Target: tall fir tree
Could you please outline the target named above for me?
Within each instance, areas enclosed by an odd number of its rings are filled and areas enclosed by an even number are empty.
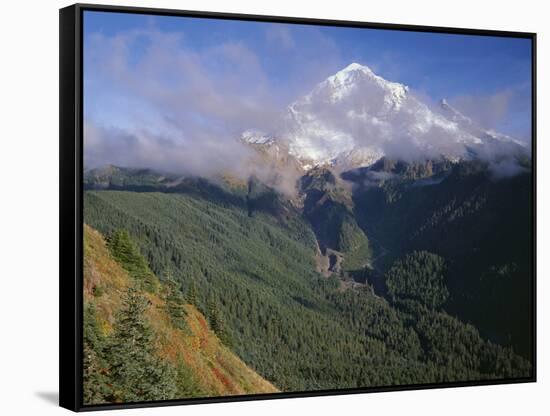
[[[154,400],[164,400],[174,398],[176,391],[174,379],[175,375],[174,369],[169,365],[155,356],[154,336],[145,319],[145,314],[150,302],[135,289],[130,287],[125,295],[122,308],[118,314],[113,333],[106,351],[110,364],[110,376],[113,386],[113,399],[117,401],[128,402]]]
[[[151,293],[155,293],[158,288],[158,284],[157,280],[150,269],[145,258],[144,258],[126,230],[117,230],[112,233],[108,239],[107,243],[113,256],[123,267],[135,281],[139,288]]]
[[[167,279],[166,282],[167,292],[166,299],[166,305],[168,313],[174,326],[182,330],[187,328],[186,326],[185,317],[186,315],[184,307],[185,300],[182,295],[179,284],[171,279]]]
[[[213,299],[210,299],[208,303],[208,317],[210,324],[211,329],[218,334],[221,332],[222,326],[221,318],[217,304]]]
[[[210,299],[208,303],[208,317],[211,329],[215,332],[218,337],[226,346],[231,347],[232,345],[232,339],[229,334],[225,325],[222,315],[219,309],[218,304],[214,299]]]
[[[187,292],[187,302],[195,306],[197,306],[197,289],[194,280],[191,280]]]

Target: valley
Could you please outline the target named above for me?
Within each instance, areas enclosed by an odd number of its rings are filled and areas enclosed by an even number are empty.
[[[281,391],[298,391],[408,384],[529,377],[530,370],[529,328],[524,326],[528,304],[529,242],[520,225],[529,217],[529,193],[523,194],[529,174],[495,182],[486,167],[465,162],[446,166],[442,182],[427,186],[414,186],[415,180],[408,174],[366,186],[341,178],[350,176],[324,168],[311,171],[301,179],[299,201],[292,201],[267,185],[258,183],[244,188],[200,178],[184,178],[176,185],[166,185],[165,175],[112,167],[116,180],[91,172],[86,176],[84,206],[86,223],[108,237],[119,230],[127,231],[155,275],[178,282],[182,295],[196,290],[195,308],[207,315],[210,303],[216,304],[224,323],[224,343],[246,364]],[[436,259],[437,287],[420,281],[434,267],[417,259]],[[410,294],[417,283],[421,293],[445,293],[439,302]],[[479,228],[480,219],[499,232],[495,234]],[[515,197],[505,204],[503,198],[516,188]],[[499,325],[505,303],[507,324]],[[399,270],[404,259],[408,272],[403,276]],[[388,279],[396,280],[389,290]]]

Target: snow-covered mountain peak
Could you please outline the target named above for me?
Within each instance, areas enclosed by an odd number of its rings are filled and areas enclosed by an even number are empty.
[[[368,166],[383,156],[408,160],[444,157],[451,160],[459,160],[472,154],[492,152],[506,143],[507,152],[515,152],[521,143],[507,136],[485,129],[453,107],[444,99],[437,105],[432,105],[410,91],[407,86],[398,82],[389,81],[374,73],[368,66],[352,63],[319,83],[308,93],[289,105],[275,136],[253,131],[244,132],[241,140],[256,146],[271,147],[280,142],[285,144],[279,149],[298,161],[305,170],[321,165],[328,165],[346,168]]]
[[[300,98],[289,106],[286,121],[288,127],[289,147],[291,154],[309,166],[335,164],[363,165],[370,164],[383,154],[380,143],[365,143],[365,138],[369,136],[368,128],[374,126],[376,130],[383,127],[387,121],[399,113],[409,98],[409,87],[399,83],[388,81],[374,73],[368,66],[352,63],[320,83],[308,94]],[[358,128],[368,127],[365,131],[356,130]]]
[[[368,76],[374,77],[376,76],[372,70],[368,66],[355,63],[351,63],[351,64],[339,71],[335,74],[327,78],[333,81],[337,79],[340,81],[346,80],[353,76],[356,71],[360,72]]]
[[[370,90],[371,95],[381,98],[387,110],[398,109],[406,98],[409,90],[408,87],[400,83],[388,81],[376,74],[367,66],[356,63],[352,63],[335,74],[330,76],[324,81],[317,86],[307,99],[311,99],[311,95],[324,95],[327,100],[333,102],[337,102],[347,99],[345,98],[353,99],[357,92],[361,94]]]
[[[257,130],[247,130],[241,134],[241,140],[249,144],[253,144],[266,145],[271,144],[275,141],[273,137],[262,132]]]
[[[359,70],[372,73],[373,72],[368,66],[360,64],[356,62],[353,62],[339,72],[348,72],[350,71]]]

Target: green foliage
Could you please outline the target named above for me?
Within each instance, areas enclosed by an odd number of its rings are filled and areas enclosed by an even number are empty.
[[[365,287],[358,290],[338,291],[332,292],[330,296],[347,325],[354,331],[362,332],[367,336],[383,342],[387,348],[408,359],[417,360],[422,356],[423,352],[419,338],[407,316],[398,309],[393,308],[386,300],[375,295],[370,287]]]
[[[110,165],[105,167],[91,170],[85,172],[83,181],[85,188],[97,189],[101,189],[113,187],[134,187],[138,188],[155,187],[159,187],[164,186],[174,180],[175,177],[167,177],[148,169],[136,169],[122,168]]]
[[[140,253],[138,248],[135,246],[126,230],[115,230],[109,237],[107,242],[113,256],[139,285],[146,291],[154,293],[157,289],[157,280],[149,268],[146,261]]]
[[[453,373],[445,370],[445,364],[430,352],[438,343],[425,333],[415,312],[402,305],[416,298],[432,305],[429,310],[447,296],[440,285],[443,265],[437,257],[425,256],[413,272],[423,277],[423,266],[429,273],[419,287],[412,285],[412,295],[404,295],[400,288],[410,288],[404,276],[395,277],[395,302],[391,304],[371,292],[367,285],[364,290],[342,290],[337,279],[320,277],[315,271],[315,236],[308,224],[298,217],[291,217],[284,223],[265,211],[258,211],[250,217],[246,205],[234,204],[232,198],[212,200],[201,195],[110,191],[85,192],[85,219],[105,234],[121,228],[127,230],[154,272],[160,274],[168,270],[182,286],[188,301],[206,313],[212,328],[222,328],[232,342],[222,341],[233,348],[240,357],[260,374],[285,391],[294,391],[464,380],[463,375],[467,373],[482,379],[499,378],[509,370],[516,376],[526,376],[526,367],[515,358],[511,361],[483,352],[491,346],[481,339],[478,353],[488,357]],[[341,227],[350,211],[331,205],[327,211],[318,211],[320,222],[324,214],[332,212],[326,219]],[[356,247],[356,240],[344,230],[343,245]],[[434,325],[445,328],[446,321],[434,320]],[[423,295],[420,290],[427,287],[429,295]],[[497,359],[510,366],[496,365]]]
[[[415,252],[408,255],[402,260],[396,261],[386,274],[385,279],[389,294],[395,302],[396,299],[411,299],[416,300],[432,308],[438,308],[443,305],[449,295],[444,276],[445,266],[443,258],[434,254],[424,251]]]
[[[171,319],[173,326],[182,330],[188,330],[185,318],[186,315],[184,307],[185,301],[180,288],[180,284],[171,279],[164,282],[167,288],[166,305],[167,311]]]
[[[85,403],[90,404],[100,404],[106,402],[106,398],[110,396],[111,390],[106,374],[107,372],[107,362],[103,359],[105,344],[105,340],[101,333],[97,320],[95,307],[91,304],[86,304],[84,308],[83,337],[84,346],[83,353],[83,398]]]
[[[118,314],[113,333],[106,348],[106,355],[110,361],[109,377],[113,387],[113,401],[131,402],[140,401],[165,400],[174,398],[177,390],[174,380],[175,373],[172,367],[158,358],[155,354],[154,340],[152,332],[145,319],[144,313],[149,306],[149,301],[135,289],[130,287],[125,295],[122,308]]]
[[[139,281],[135,281],[136,285],[128,289],[122,300],[122,305],[115,317],[113,329],[109,336],[104,336],[104,329],[97,317],[95,302],[101,302],[96,291],[92,292],[92,296],[85,302],[83,328],[84,347],[83,356],[83,399],[85,404],[156,400],[204,396],[208,393],[200,389],[200,381],[180,355],[176,364],[161,359],[161,352],[157,350],[157,343],[145,313],[147,309],[151,307],[143,289],[139,288]],[[157,283],[165,306],[157,306],[166,309],[172,327],[182,329],[187,333],[191,331],[185,318],[187,313],[184,307],[185,301],[179,284],[173,280],[168,272],[164,284]],[[144,265],[141,255],[125,256],[128,270],[142,270]],[[131,239],[127,236],[125,245],[132,244]],[[94,288],[103,287],[97,284]]]
[[[108,379],[102,371],[104,371],[99,364],[100,360],[94,350],[85,342],[83,352],[83,399],[85,404],[101,404],[106,402],[106,398],[110,396],[110,387],[108,383]]]
[[[191,304],[196,306],[198,305],[197,300],[197,288],[195,283],[193,279],[189,284],[188,287],[186,297],[187,302]]]
[[[145,320],[144,314],[149,302],[134,288],[129,288],[124,299],[124,304],[116,319],[113,333],[107,338],[103,335],[96,318],[96,312],[93,304],[86,304],[84,315],[84,347],[83,366],[84,404],[99,404],[113,402],[126,402],[168,399],[174,398],[178,388],[175,368],[159,359],[155,354],[155,342],[151,331]]]
[[[341,252],[346,255],[343,265],[344,270],[352,271],[364,268],[369,262],[371,254],[367,237],[356,221],[352,212],[350,193],[345,189],[338,186],[335,178],[331,172],[322,169],[308,174],[301,181],[302,190],[306,196],[304,203],[304,216],[309,221],[319,243],[320,248],[324,252],[327,248]]]
[[[210,300],[208,304],[208,317],[210,324],[211,329],[218,334],[221,330],[223,325],[217,304],[212,300]]]
[[[464,380],[474,380],[483,378],[482,374],[495,374],[502,378],[511,378],[519,376],[529,376],[531,372],[531,366],[529,362],[516,354],[509,348],[504,348],[482,339],[477,329],[473,325],[463,323],[445,313],[432,310],[415,301],[408,301],[399,304],[398,307],[410,312],[414,318],[415,328],[424,348],[425,360],[433,364],[438,370],[439,378],[443,380],[453,377]]]
[[[340,249],[345,255],[343,266],[344,270],[359,270],[365,267],[370,260],[371,254],[367,237],[359,227],[354,219],[353,221],[350,216],[346,216],[343,221],[339,232],[338,245]]]
[[[367,230],[373,256],[376,260],[372,266],[381,274],[385,273],[395,261],[414,251],[428,251],[444,257],[446,266],[445,276],[449,296],[445,305],[446,311],[475,326],[483,336],[498,344],[513,346],[514,350],[529,360],[532,353],[532,334],[531,317],[533,289],[531,283],[533,274],[532,265],[532,177],[530,171],[506,178],[496,178],[486,164],[478,161],[464,161],[448,166],[432,166],[434,176],[412,182],[401,176],[395,176],[376,186],[361,187],[368,178],[369,169],[363,170],[362,175],[348,174],[347,178],[355,181],[354,202],[356,220],[363,230]],[[501,276],[495,273],[496,268],[512,263],[516,266]]]
[[[182,357],[179,357],[175,370],[174,382],[177,388],[175,397],[182,398],[205,397],[205,392],[198,386],[200,385],[196,377],[191,368],[187,365]]]
[[[93,295],[96,297],[100,297],[104,294],[104,290],[101,286],[97,285],[93,287]]]
[[[207,316],[210,324],[210,328],[214,331],[222,342],[227,346],[232,347],[232,339],[230,333],[226,330],[226,326],[224,322],[223,317],[219,309],[218,304],[214,299],[210,299],[208,303],[208,307]]]

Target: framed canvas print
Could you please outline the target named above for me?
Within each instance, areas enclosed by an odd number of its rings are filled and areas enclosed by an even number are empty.
[[[60,10],[60,404],[72,410],[88,410],[523,382],[536,381],[535,350],[535,34],[106,6],[76,5]]]

